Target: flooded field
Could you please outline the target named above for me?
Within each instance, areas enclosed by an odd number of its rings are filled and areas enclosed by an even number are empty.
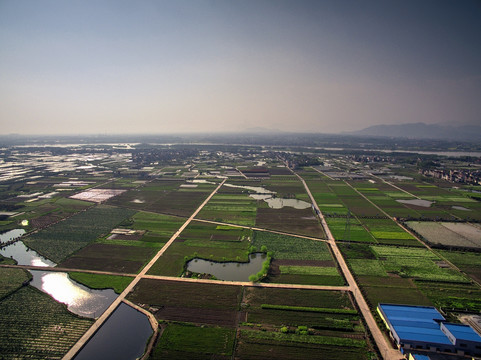
[[[296,199],[288,199],[275,197],[276,192],[267,189],[263,187],[252,186],[232,185],[234,184],[225,183],[224,186],[229,187],[245,189],[256,193],[248,195],[252,198],[258,200],[262,200],[266,202],[270,208],[275,209],[280,209],[284,207],[292,207],[296,209],[306,209],[311,207],[311,204],[305,201],[300,200]]]

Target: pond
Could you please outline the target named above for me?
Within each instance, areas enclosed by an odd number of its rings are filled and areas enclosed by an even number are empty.
[[[53,297],[56,301],[63,303],[67,305],[68,310],[80,316],[92,318],[98,318],[110,305],[118,296],[112,289],[105,289],[101,290],[91,289],[69,278],[68,274],[63,272],[56,272],[35,270],[31,270],[33,277],[31,285],[48,294]]]
[[[244,263],[240,262],[217,262],[200,259],[193,259],[187,263],[187,270],[192,272],[209,274],[214,275],[217,279],[231,281],[248,281],[250,275],[258,273],[262,268],[262,265],[266,258],[266,255],[262,253],[254,253],[249,255],[249,262]]]
[[[262,187],[246,186],[236,185],[225,183],[224,186],[231,187],[247,189],[247,190],[255,192],[254,194],[250,194],[249,196],[254,199],[258,200],[262,200],[266,202],[270,208],[276,209],[280,209],[284,207],[292,207],[296,209],[306,209],[311,207],[311,203],[304,201],[296,199],[288,199],[275,197],[276,192],[266,189]]]
[[[409,205],[413,205],[423,207],[430,207],[434,202],[435,201],[431,201],[419,199],[412,199],[410,200],[396,200],[397,202]]]
[[[300,200],[296,199],[287,199],[274,197],[270,195],[260,194],[252,194],[249,196],[257,200],[263,200],[267,203],[269,207],[275,209],[279,209],[285,207],[292,207],[296,209],[303,209],[310,208],[311,204],[305,201]]]
[[[121,360],[133,360],[141,357],[145,350],[146,344],[153,332],[152,328],[148,319],[145,315],[122,302],[107,320],[74,358],[76,360],[110,359]]]
[[[118,296],[112,289],[96,290],[86,287],[69,278],[68,273],[36,270],[31,270],[32,278],[31,285],[48,294],[58,301],[66,304],[68,309],[72,312],[80,316],[95,318],[101,315],[114,300]],[[55,263],[43,257],[33,250],[29,248],[21,241],[17,242],[0,249],[0,255],[16,260],[19,265],[29,265],[45,267],[56,267]]]

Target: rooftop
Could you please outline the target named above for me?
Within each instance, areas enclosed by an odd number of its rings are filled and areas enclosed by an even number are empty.
[[[441,344],[452,345],[449,340],[440,328],[439,322],[446,319],[433,307],[419,306],[384,304],[379,304],[379,308],[381,308],[391,326],[391,331],[395,332],[399,338],[401,342],[408,340]]]
[[[481,342],[481,338],[470,326],[466,325],[459,324],[445,323],[444,325],[454,337],[459,340],[466,340],[474,342]]]

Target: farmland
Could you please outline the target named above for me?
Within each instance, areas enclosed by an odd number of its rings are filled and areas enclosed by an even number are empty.
[[[5,359],[27,358],[36,359],[61,359],[65,353],[92,324],[92,320],[80,318],[68,312],[64,305],[58,304],[47,295],[31,287],[24,287],[0,302],[0,314],[2,326],[0,330],[0,352]]]
[[[481,228],[475,225],[463,223],[443,222],[420,222],[410,221],[405,224],[425,239],[429,244],[440,246],[458,248],[466,248],[481,249]]]
[[[288,147],[283,148],[236,145],[141,145],[128,153],[117,154],[106,144],[104,155],[77,157],[63,156],[52,162],[65,169],[0,184],[0,230],[18,229],[19,233],[28,232],[20,240],[70,273],[71,278],[92,289],[113,289],[119,295],[136,278],[132,291],[122,296],[151,313],[162,329],[149,358],[288,359],[296,358],[355,359],[381,359],[383,355],[358,299],[362,295],[378,325],[382,325],[375,310],[379,302],[437,306],[443,310],[450,321],[458,322],[458,314],[481,312],[481,266],[479,236],[481,204],[476,196],[479,187],[429,180],[417,171],[416,155],[394,157],[378,163],[370,158],[329,150]],[[9,339],[22,330],[25,334],[0,350],[8,358],[61,358],[93,322],[73,315],[65,307],[27,283],[31,276],[22,266],[15,268],[0,267],[0,315],[12,329],[2,328],[2,339]],[[209,272],[210,267],[232,267],[236,273],[255,256],[262,260],[257,270],[243,280],[230,280]],[[325,219],[334,239],[328,238],[308,190]],[[196,262],[209,264],[198,272],[186,266]],[[15,309],[15,305],[32,308],[30,324],[27,314]],[[338,247],[358,288],[354,287],[337,249]],[[15,259],[2,259],[0,265],[15,264]],[[67,167],[60,158],[77,166]],[[59,336],[61,340],[55,344],[50,340]],[[308,191],[297,175],[306,181]]]
[[[214,356],[218,359],[230,359],[233,349],[235,333],[233,329],[218,327],[203,327],[193,325],[169,324],[162,335],[150,359],[181,358],[210,359]]]
[[[57,224],[53,225],[30,236],[24,240],[27,245],[55,262],[59,262],[64,259],[69,255],[85,246],[99,237],[109,232],[115,226],[128,217],[133,215],[134,211],[102,205],[77,214]]]

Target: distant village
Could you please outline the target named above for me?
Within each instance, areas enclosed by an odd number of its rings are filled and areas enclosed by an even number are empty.
[[[481,184],[481,170],[477,169],[469,170],[462,170],[458,169],[454,170],[442,169],[420,169],[418,172],[426,176],[444,180],[455,183],[479,185]]]

